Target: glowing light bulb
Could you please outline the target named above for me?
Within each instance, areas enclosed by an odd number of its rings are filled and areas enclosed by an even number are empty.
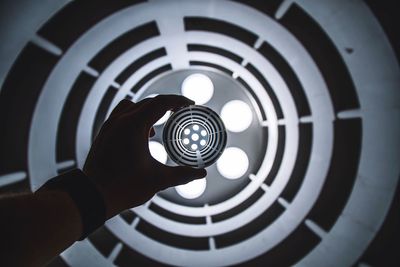
[[[193,199],[198,197],[202,195],[204,192],[206,188],[206,179],[204,178],[202,179],[198,179],[183,185],[176,186],[175,188],[178,194],[183,197],[187,199]]]
[[[249,165],[249,161],[247,156],[245,152],[239,148],[235,147],[228,147],[223,153],[217,162],[217,168],[221,175],[228,179],[236,179],[241,177],[245,174],[248,169]]]
[[[197,141],[199,139],[199,135],[197,134],[193,134],[191,137],[193,141]]]
[[[241,132],[247,129],[250,125],[252,121],[252,112],[248,104],[242,101],[238,100],[234,100],[229,102],[224,105],[221,111],[221,117],[227,129],[232,132]]]
[[[193,74],[187,77],[183,82],[181,87],[181,91],[184,96],[194,101],[197,105],[201,105],[206,103],[212,98],[214,90],[214,86],[210,78],[204,74],[196,73],[198,74]]]

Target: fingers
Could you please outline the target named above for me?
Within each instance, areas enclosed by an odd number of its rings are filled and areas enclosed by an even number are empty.
[[[120,115],[134,113],[149,102],[150,102],[151,98],[146,98],[136,103],[126,99],[121,100],[118,105],[114,108],[110,115],[110,117],[118,116]]]
[[[167,188],[170,187],[185,184],[192,181],[196,179],[204,178],[207,174],[207,171],[204,169],[197,169],[185,166],[172,167],[166,166],[164,164],[165,168],[161,173],[163,173],[162,174],[159,179],[160,179],[159,183],[162,190]]]
[[[142,107],[143,115],[147,124],[151,126],[155,123],[169,110],[175,110],[185,106],[194,105],[193,101],[185,97],[177,95],[159,95],[151,99],[148,103]]]
[[[110,115],[110,117],[112,117],[120,115],[128,111],[133,107],[135,106],[135,103],[130,101],[126,99],[122,99],[118,104],[113,110]]]

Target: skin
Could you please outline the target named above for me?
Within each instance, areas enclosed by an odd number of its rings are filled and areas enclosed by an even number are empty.
[[[187,183],[193,180],[205,177],[206,173],[205,169],[195,169],[183,166],[172,167],[161,164],[150,155],[148,144],[149,135],[155,135],[152,125],[168,111],[195,104],[194,102],[182,96],[170,95],[161,95],[135,103],[125,100],[120,102],[103,125],[91,148],[82,171],[94,181],[105,202],[107,219],[111,218],[126,209],[141,205],[149,200],[159,191],[169,187]],[[80,215],[74,203],[67,193],[45,190],[41,192],[2,196],[0,202],[0,265],[5,266],[42,266],[58,255],[76,241],[80,237],[82,230]]]

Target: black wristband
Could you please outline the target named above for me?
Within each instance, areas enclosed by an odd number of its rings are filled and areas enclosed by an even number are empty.
[[[94,183],[80,170],[76,169],[53,178],[49,180],[39,188],[37,192],[48,190],[59,191],[66,192],[71,198],[73,200],[79,211],[82,223],[82,233],[79,240],[83,240],[91,233],[105,223],[106,217],[106,213],[104,200],[101,194],[97,189]]]

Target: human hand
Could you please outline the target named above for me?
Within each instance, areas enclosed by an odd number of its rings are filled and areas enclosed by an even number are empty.
[[[166,111],[194,104],[194,102],[182,96],[172,95],[160,95],[153,98],[148,98],[136,103],[123,99],[112,112],[108,120],[104,123],[91,148],[82,171],[95,182],[106,203],[107,219],[112,217],[124,210],[144,203],[153,197],[155,193],[169,187],[187,183],[195,179],[206,177],[206,170],[182,166],[172,167],[164,165],[157,161],[151,156],[148,146],[149,134],[154,134],[153,124],[164,115]]]

